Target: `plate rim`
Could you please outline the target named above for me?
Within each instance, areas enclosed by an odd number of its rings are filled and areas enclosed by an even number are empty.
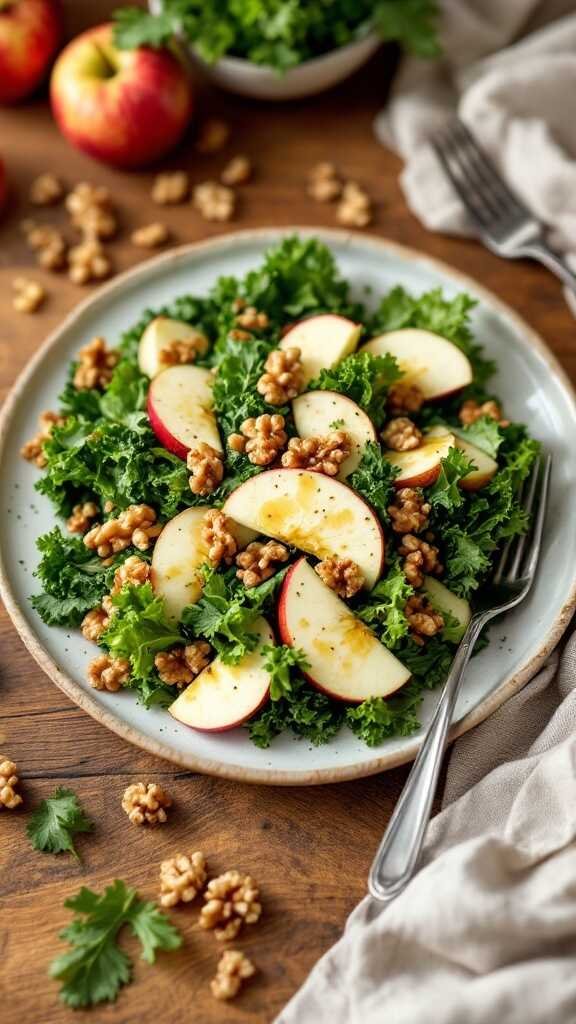
[[[539,334],[510,306],[482,284],[444,261],[411,247],[371,234],[306,225],[288,227],[247,229],[220,235],[179,246],[124,271],[74,307],[48,336],[22,370],[10,389],[0,413],[0,465],[4,455],[7,436],[21,397],[30,379],[51,350],[56,347],[63,333],[73,328],[87,310],[100,305],[135,281],[145,281],[160,269],[186,261],[190,255],[242,245],[253,240],[271,244],[283,237],[298,234],[344,245],[358,242],[445,275],[486,303],[510,321],[528,345],[538,352],[571,401],[576,416],[576,391],[564,368]],[[20,609],[11,585],[0,545],[0,593],[10,618],[25,646],[41,669],[73,702],[98,722],[125,740],[155,756],[189,770],[242,782],[288,786],[307,786],[347,781],[376,774],[413,760],[421,744],[421,738],[415,739],[401,750],[380,755],[356,765],[295,771],[237,766],[174,750],[166,743],[146,735],[102,706],[69,675],[61,669],[42,645]],[[576,566],[571,590],[536,653],[498,687],[452,727],[449,736],[450,742],[481,723],[522,688],[541,666],[561,638],[576,608]]]

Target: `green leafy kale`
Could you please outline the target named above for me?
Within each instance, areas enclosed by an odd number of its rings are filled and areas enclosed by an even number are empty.
[[[264,656],[264,667],[270,674],[270,700],[276,701],[283,697],[288,696],[292,691],[294,685],[291,670],[296,669],[304,670],[310,667],[304,652],[300,649],[284,645],[266,645],[261,648],[261,652]]]
[[[100,895],[85,887],[74,897],[65,901],[64,905],[76,914],[71,924],[60,933],[60,937],[69,943],[71,949],[54,960],[50,967],[50,977],[61,981],[60,998],[70,1007],[77,1009],[115,1000],[121,987],[130,982],[133,965],[128,956],[118,945],[117,938],[121,929],[127,924],[141,944],[143,960],[150,964],[154,963],[157,950],[170,951],[180,948],[182,941],[179,931],[153,903],[142,901],[134,890],[118,879]]]
[[[56,527],[38,539],[37,545],[42,557],[35,575],[42,583],[43,593],[32,596],[31,603],[46,624],[64,626],[77,627],[87,612],[100,604],[103,596],[111,587],[115,569],[131,552],[131,548],[117,556],[111,565],[106,565],[76,537],[63,534],[60,528]]]
[[[503,433],[497,422],[490,417],[484,416],[473,423],[462,428],[456,428],[457,435],[473,444],[492,458],[497,459],[498,455],[498,451],[504,439]]]
[[[326,744],[337,734],[344,722],[345,707],[342,703],[331,699],[313,688],[303,677],[298,676],[291,679],[291,688],[289,693],[272,702],[249,722],[248,727],[250,738],[255,745],[263,749],[269,747],[273,739],[285,730],[291,731],[297,737],[308,740],[315,746]]]
[[[396,736],[408,736],[418,729],[420,724],[417,715],[417,710],[422,700],[421,689],[409,683],[402,690],[400,694],[387,699],[379,697],[371,698],[356,706],[347,707],[345,721],[354,734],[370,747],[380,745],[384,740]]]
[[[393,482],[399,471],[385,457],[379,444],[375,442],[367,442],[360,463],[347,480],[348,485],[356,491],[374,508],[382,522],[386,523],[389,517],[387,509],[392,499],[394,489]]]
[[[377,427],[381,426],[386,416],[385,402],[389,387],[402,376],[395,358],[389,354],[377,355],[367,352],[358,352],[348,356],[335,366],[328,369],[322,369],[318,377],[308,384],[308,390],[330,390],[342,393],[355,402],[366,411]]]
[[[74,846],[72,837],[76,833],[84,833],[92,830],[93,824],[84,812],[76,795],[72,790],[60,787],[51,796],[41,802],[38,808],[32,813],[27,826],[27,833],[34,848],[39,851],[52,853],[69,852],[79,861],[79,856]]]
[[[404,611],[405,604],[414,593],[413,587],[407,582],[399,557],[392,557],[388,561],[385,575],[363,599],[355,611],[359,618],[370,626],[385,646],[393,649],[410,630]]]
[[[224,351],[221,356],[213,387],[214,407],[222,433],[226,436],[238,431],[241,424],[245,419],[273,411],[256,389],[258,380],[264,371],[264,364],[271,346],[262,341],[253,341],[249,344],[240,341],[228,340]]]
[[[461,449],[451,448],[446,457],[441,460],[441,469],[438,478],[430,488],[427,495],[428,501],[435,510],[441,509],[445,512],[452,512],[463,504],[465,499],[459,482],[474,469],[474,465],[468,457]]]

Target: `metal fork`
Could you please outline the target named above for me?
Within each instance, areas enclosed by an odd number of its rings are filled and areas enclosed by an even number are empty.
[[[538,460],[523,488],[521,500],[526,513],[532,517],[529,533],[510,540],[503,549],[491,583],[481,593],[469,624],[459,646],[433,718],[372,865],[367,886],[371,894],[378,901],[390,902],[405,888],[416,870],[430,814],[454,709],[466,668],[481,630],[490,620],[512,609],[522,602],[532,587],[538,563],[547,504],[551,462],[550,455]]]
[[[576,292],[576,276],[561,257],[552,250],[546,242],[542,225],[505,184],[492,162],[463,123],[457,119],[432,142],[432,146],[442,166],[465,207],[470,218],[485,246],[498,255],[510,259],[529,257],[542,263]]]

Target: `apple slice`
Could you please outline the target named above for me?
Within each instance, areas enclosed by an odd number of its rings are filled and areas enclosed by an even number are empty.
[[[164,370],[153,379],[149,389],[147,407],[151,426],[161,444],[167,449],[181,458],[186,460],[187,452],[200,442],[205,442],[218,451],[223,451],[215,417],[213,413],[212,376],[209,370],[192,365],[177,365]]]
[[[447,588],[443,583],[431,576],[425,576],[423,585],[431,603],[438,612],[447,612],[458,621],[460,628],[458,643],[464,633],[470,621],[471,615],[471,609],[468,601],[456,595]]]
[[[393,480],[395,488],[414,487],[422,487],[430,485],[439,477],[441,466],[441,460],[447,456],[450,449],[454,447],[456,442],[453,433],[443,433],[438,436],[431,436],[431,431],[424,439],[420,447],[412,450],[398,452],[387,449],[385,456],[391,464],[399,468],[401,473]]]
[[[406,328],[381,335],[369,341],[362,349],[376,355],[389,353],[395,357],[404,375],[403,381],[417,385],[423,393],[426,400],[437,399],[451,394],[470,384],[473,378],[472,367],[467,357],[454,343],[439,335],[422,329]]]
[[[170,714],[181,723],[203,732],[223,732],[241,725],[264,705],[269,696],[270,674],[264,667],[264,658],[260,651],[261,644],[274,644],[273,632],[265,619],[259,617],[250,629],[258,635],[258,647],[247,655],[236,665],[225,665],[218,656],[209,664],[169,707]]]
[[[287,331],[280,343],[280,348],[298,347],[301,352],[301,359],[305,385],[323,369],[332,367],[356,349],[363,326],[337,314],[320,314],[298,322]]]
[[[160,316],[150,322],[142,334],[138,349],[138,362],[141,372],[149,377],[153,378],[166,367],[162,360],[162,354],[174,341],[184,341],[203,338],[207,348],[208,341],[202,333],[188,323]]]
[[[305,559],[301,558],[291,567],[284,580],[279,598],[278,613],[279,634],[284,644],[303,649],[310,666],[305,674],[312,685],[335,699],[357,703],[372,697],[385,697],[403,685],[410,676],[409,670],[389,651],[381,644],[373,633],[321,579]]]
[[[456,447],[462,450],[473,463],[475,468],[460,481],[460,485],[464,490],[475,491],[487,485],[498,470],[498,464],[493,458],[466,439],[456,430],[454,435]],[[427,437],[440,437],[449,433],[449,428],[440,425],[430,428],[427,432]]]
[[[363,572],[367,589],[371,589],[381,574],[384,563],[385,549],[384,535],[377,516],[358,494],[346,485],[323,474],[307,470],[289,469],[273,469],[251,477],[232,492],[222,510],[236,522],[321,558],[336,555],[353,559]]]
[[[359,463],[366,443],[378,441],[376,431],[368,415],[352,400],[337,392],[317,390],[304,393],[292,401],[292,410],[297,432],[303,438],[318,434],[322,435],[338,429],[346,430],[350,434],[353,444],[352,452],[341,467],[337,478],[343,480],[355,470]]]

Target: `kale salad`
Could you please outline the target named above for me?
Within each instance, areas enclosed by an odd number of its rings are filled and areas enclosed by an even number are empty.
[[[415,732],[424,691],[443,682],[470,614],[469,599],[489,574],[497,546],[528,527],[517,493],[539,450],[522,424],[509,422],[489,386],[494,367],[474,337],[469,321],[474,302],[466,293],[447,299],[439,288],[416,296],[399,287],[358,302],[325,244],[291,235],[267,252],[261,265],[241,279],[222,277],[204,298],[185,294],[160,309],[148,309],[112,348],[103,338],[88,339],[71,366],[56,413],[44,413],[39,432],[21,452],[43,470],[36,485],[63,522],[39,539],[38,583],[31,603],[46,624],[77,629],[97,645],[86,669],[91,686],[108,692],[133,691],[146,707],[161,706],[191,728],[216,732],[243,725],[256,745],[265,749],[285,730],[314,744],[326,743],[345,728],[371,746]]]

